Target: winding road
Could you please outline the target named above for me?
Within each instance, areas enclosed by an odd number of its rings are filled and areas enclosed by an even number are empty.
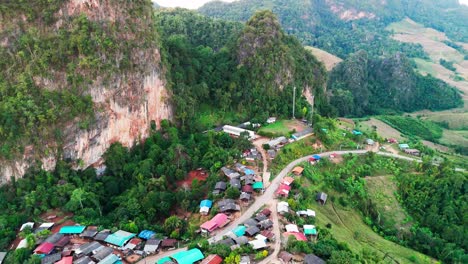
[[[231,222],[226,226],[215,233],[218,233],[209,240],[216,241],[222,240],[227,233],[250,218],[266,204],[270,204],[272,207],[272,211],[276,212],[276,201],[274,198],[274,194],[282,180],[294,167],[303,162],[307,161],[315,154],[311,154],[293,161],[286,166],[273,180],[269,186],[262,195],[258,196],[253,204],[238,218]],[[176,250],[168,251],[142,259],[137,263],[142,264],[149,263],[154,264],[158,260],[164,257],[166,257],[180,251],[187,250],[185,246]],[[282,237],[276,237],[274,253],[259,263],[267,264],[265,263],[277,263],[277,257],[280,248],[279,245]],[[351,154],[366,154],[369,150],[347,150],[343,151],[331,151],[317,154],[321,156],[328,156],[333,153],[340,155]],[[385,156],[400,159],[411,161],[422,162],[421,160],[401,155],[383,152],[376,152],[377,155]],[[277,216],[274,223],[275,228],[279,228]],[[462,169],[456,168],[457,171],[466,171]]]

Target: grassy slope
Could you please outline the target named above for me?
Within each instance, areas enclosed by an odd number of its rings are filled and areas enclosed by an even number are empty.
[[[345,242],[350,246],[351,250],[358,252],[367,247],[382,253],[382,255],[389,254],[387,255],[400,263],[410,263],[415,258],[420,261],[416,263],[427,263],[432,262],[430,258],[420,253],[387,240],[375,233],[369,226],[364,223],[360,214],[353,210],[348,208],[344,208],[330,201],[329,200],[325,206],[320,206],[316,205],[312,207],[317,213],[317,224],[324,227],[328,222],[332,224],[331,232],[338,241]]]
[[[331,71],[336,65],[342,61],[342,59],[332,54],[320,49],[313,47],[309,46],[305,46],[306,50],[310,51],[316,58],[324,64],[327,70],[327,71]]]
[[[312,176],[317,184],[310,184],[310,181],[303,176],[296,180],[302,186],[306,186],[314,193],[325,190],[329,194],[329,198],[325,206],[321,206],[314,202],[312,203],[300,204],[304,207],[311,208],[316,211],[317,215],[316,220],[317,225],[323,227],[329,223],[332,224],[331,232],[338,241],[347,243],[352,251],[357,252],[361,252],[363,248],[368,248],[374,251],[379,252],[383,255],[387,254],[387,260],[391,263],[395,263],[395,260],[401,263],[431,263],[436,261],[427,256],[411,249],[404,247],[385,239],[373,231],[367,224],[363,222],[361,214],[357,211],[353,209],[343,207],[337,203],[333,203],[331,197],[336,198],[333,200],[337,201],[340,195],[337,191],[329,190],[322,179]],[[305,171],[312,170],[312,175],[316,175],[310,165],[304,163]],[[404,216],[398,216],[398,222]]]
[[[278,135],[288,136],[288,133],[293,130],[292,128],[294,124],[294,121],[288,120],[278,120],[276,122],[260,128],[259,133],[263,132],[266,133],[270,133]]]
[[[380,176],[366,177],[366,184],[367,190],[373,203],[375,203],[376,207],[378,211],[385,223],[385,226],[392,227],[398,230],[408,231],[411,225],[410,223],[406,223],[407,215],[399,203],[394,194],[397,192],[397,187],[395,183],[392,178],[389,174],[388,176]]]

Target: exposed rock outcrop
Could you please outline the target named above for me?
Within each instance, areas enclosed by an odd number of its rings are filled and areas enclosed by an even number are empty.
[[[48,142],[48,153],[39,152],[37,147],[31,146],[26,147],[22,156],[11,160],[0,161],[0,183],[7,181],[12,177],[21,177],[34,161],[39,161],[44,169],[49,170],[54,169],[57,159],[62,158],[75,162],[75,168],[81,168],[93,165],[98,165],[102,162],[101,157],[109,146],[115,142],[120,142],[126,146],[131,146],[136,142],[145,138],[149,135],[152,122],[158,127],[162,119],[172,119],[172,109],[170,101],[170,93],[167,88],[161,63],[160,52],[157,41],[146,42],[140,39],[146,37],[145,31],[153,30],[151,12],[147,12],[142,15],[136,16],[131,12],[135,12],[134,5],[147,5],[146,1],[135,1],[131,3],[125,1],[105,0],[69,0],[55,14],[56,21],[50,26],[50,31],[57,31],[67,26],[67,20],[71,17],[85,14],[88,20],[100,22],[105,27],[117,26],[132,28],[131,30],[115,32],[119,39],[123,42],[128,42],[130,47],[128,53],[130,68],[109,73],[105,76],[98,75],[89,78],[93,79],[82,94],[91,96],[94,107],[94,121],[85,129],[80,128],[79,120],[70,120],[61,126],[63,136],[60,142]],[[65,68],[62,72],[50,71],[58,78],[48,79],[39,76],[34,78],[36,85],[44,89],[62,89],[67,86],[64,77]],[[118,65],[121,58],[104,58],[109,61],[114,60]],[[95,73],[83,73],[91,76]]]

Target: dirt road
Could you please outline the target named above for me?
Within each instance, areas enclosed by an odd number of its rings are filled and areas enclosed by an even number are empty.
[[[217,241],[221,240],[226,234],[237,226],[241,224],[262,208],[266,204],[271,204],[272,215],[276,215],[276,221],[273,217],[274,227],[278,230],[274,230],[276,238],[274,253],[269,257],[260,263],[276,263],[277,259],[277,254],[279,253],[280,247],[281,239],[276,209],[276,201],[274,198],[274,194],[282,179],[297,165],[306,161],[315,154],[312,154],[293,161],[284,168],[274,179],[271,183],[270,187],[266,189],[264,193],[256,199],[254,203],[238,218],[233,221],[222,229],[218,230],[216,235],[212,237],[212,240]],[[138,262],[139,264],[150,263],[155,263],[155,261],[183,250],[187,250],[187,248],[182,248],[175,250],[166,252],[153,256],[148,257]],[[317,154],[321,156],[328,156],[333,153],[340,155],[351,154],[364,154],[368,152],[367,150],[355,150],[353,151],[331,151]],[[422,160],[396,154],[383,152],[376,152],[377,155],[391,157],[411,161],[422,162]],[[465,171],[462,169],[456,168],[457,171]],[[265,262],[268,258],[271,262]]]
[[[261,153],[263,162],[263,169],[262,176],[264,187],[264,188],[268,188],[270,184],[270,175],[271,174],[267,173],[268,169],[268,164],[269,158],[267,154],[267,153],[263,147],[263,144],[267,143],[269,139],[262,137],[253,141],[253,144],[260,153]]]

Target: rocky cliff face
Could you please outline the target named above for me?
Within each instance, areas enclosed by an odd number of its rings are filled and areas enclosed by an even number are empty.
[[[161,120],[173,118],[169,92],[166,88],[157,38],[149,38],[148,35],[155,34],[153,27],[151,1],[85,0],[70,0],[61,5],[53,14],[53,23],[47,24],[47,34],[55,34],[64,30],[72,30],[69,22],[73,17],[85,15],[87,19],[101,26],[107,35],[112,35],[117,40],[111,56],[105,52],[95,54],[101,62],[112,66],[114,70],[102,74],[93,68],[81,69],[79,62],[76,70],[89,80],[79,96],[88,96],[92,98],[94,117],[89,125],[83,128],[79,115],[74,119],[63,122],[56,127],[63,134],[59,139],[49,138],[41,142],[42,148],[35,144],[27,144],[22,154],[17,155],[12,159],[3,158],[0,162],[0,182],[8,181],[12,177],[20,177],[36,161],[40,161],[44,169],[51,170],[59,158],[75,161],[75,167],[100,166],[101,156],[112,143],[119,142],[126,146],[131,146],[136,142],[147,137],[153,122],[158,128]],[[41,89],[59,90],[68,88],[67,69],[50,69],[49,77],[33,76],[36,85]],[[0,39],[6,49],[13,43],[13,36],[0,31]],[[26,23],[37,23],[36,19]],[[82,54],[78,54],[76,58],[81,59]],[[47,146],[47,151],[43,151],[43,146]],[[17,27],[10,25],[10,29]],[[125,63],[126,67],[121,66]]]

